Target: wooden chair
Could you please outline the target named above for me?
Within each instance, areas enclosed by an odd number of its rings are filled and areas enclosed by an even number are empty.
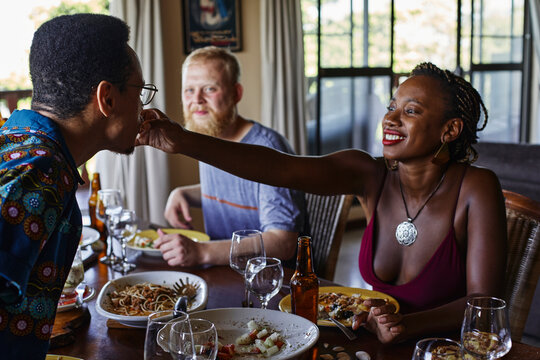
[[[505,298],[507,302],[512,339],[517,341],[521,340],[540,274],[540,203],[522,195],[503,189],[505,199],[507,218],[508,246],[508,253],[505,286]]]
[[[347,195],[325,196],[306,193],[306,202],[312,241],[312,254],[315,271],[319,277],[329,280],[333,280],[340,246],[345,228],[348,215],[354,195]]]

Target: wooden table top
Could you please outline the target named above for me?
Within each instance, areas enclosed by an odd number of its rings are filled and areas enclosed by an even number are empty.
[[[86,360],[101,359],[143,359],[145,329],[137,328],[108,328],[107,319],[96,312],[95,307],[96,297],[85,304],[90,312],[91,318],[89,323],[75,330],[75,341],[69,345],[49,349],[50,354],[68,355],[82,358]],[[244,292],[243,281],[242,277],[227,266],[217,266],[202,268],[170,268],[161,258],[144,255],[137,256],[136,263],[138,268],[134,271],[175,270],[192,273],[201,277],[207,282],[209,291],[207,309],[230,307],[240,307]],[[337,352],[332,349],[340,345],[354,360],[356,351],[365,351],[370,355],[372,360],[384,360],[411,359],[414,347],[414,340],[395,345],[382,345],[375,336],[363,329],[358,330],[358,338],[353,341],[348,340],[336,327],[320,327],[320,337],[315,349],[311,351],[311,356],[325,354],[331,354],[335,357]],[[95,288],[98,294],[105,283],[110,280],[122,276],[105,265],[95,262],[85,273],[85,279],[88,285]],[[540,348],[515,342],[511,350],[503,359],[512,360],[525,359],[529,360],[540,359]],[[270,302],[268,309],[277,309],[280,299],[288,293],[281,291]],[[285,269],[284,283],[288,283],[293,271],[289,269]],[[329,281],[321,280],[321,286],[334,285]],[[459,333],[451,337],[457,339]]]

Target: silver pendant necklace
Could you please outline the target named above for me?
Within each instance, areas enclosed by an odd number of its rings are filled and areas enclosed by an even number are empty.
[[[401,182],[398,174],[398,179],[402,198],[406,212],[407,217],[407,221],[402,222],[397,226],[395,234],[397,242],[401,245],[405,246],[409,246],[413,244],[416,240],[418,232],[416,226],[412,223],[418,216],[428,202],[440,187],[446,175],[446,170],[442,176],[439,182],[433,191],[429,195],[424,203],[420,208],[414,217],[410,217],[408,209],[404,195]]]

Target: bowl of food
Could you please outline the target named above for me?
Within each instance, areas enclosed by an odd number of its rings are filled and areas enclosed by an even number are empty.
[[[107,282],[101,290],[96,301],[96,310],[100,315],[128,326],[139,327],[146,327],[148,315],[156,311],[172,309],[178,297],[184,295],[188,295],[188,312],[197,311],[205,308],[208,298],[208,288],[206,282],[201,277],[189,273],[174,271],[150,271],[130,274]]]

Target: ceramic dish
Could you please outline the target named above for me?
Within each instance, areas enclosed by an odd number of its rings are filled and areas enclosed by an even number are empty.
[[[83,360],[83,359],[75,357],[63,355],[61,355],[47,354],[45,360]]]
[[[146,327],[147,321],[147,316],[129,316],[116,314],[112,312],[112,306],[109,294],[116,290],[122,289],[126,286],[130,286],[141,283],[147,282],[159,285],[170,287],[181,279],[185,282],[187,277],[190,284],[199,284],[200,287],[195,298],[188,309],[189,312],[205,309],[208,298],[208,290],[207,283],[200,277],[189,273],[174,271],[150,271],[130,274],[107,282],[101,290],[96,301],[96,309],[99,314],[110,319],[115,320],[124,325],[136,327]]]
[[[392,297],[388,295],[381,292],[370,290],[358,288],[344,287],[339,287],[319,287],[319,293],[341,293],[347,295],[360,294],[364,297],[373,298],[379,298],[388,299],[388,301],[396,306],[396,312],[399,311],[399,303]],[[291,313],[291,298],[289,294],[281,299],[279,305],[279,309],[284,312]],[[318,320],[317,324],[320,326],[326,326],[335,327],[335,324],[328,320]],[[340,320],[344,325],[349,327],[352,325],[350,321],[346,321]]]
[[[100,236],[99,232],[91,227],[83,226],[82,232],[82,236],[80,244],[81,247],[85,247],[91,245],[97,241],[99,240]]]
[[[155,249],[151,247],[143,247],[136,245],[137,240],[141,238],[146,238],[152,241],[158,239],[158,234],[156,230],[149,229],[138,232],[136,236],[131,240],[127,243],[127,247],[131,249],[141,251],[145,254],[153,256],[161,256],[161,253],[159,249]],[[209,236],[206,234],[198,231],[182,229],[174,229],[162,229],[165,233],[172,234],[181,234],[195,241],[201,242],[210,240]]]
[[[57,308],[57,312],[61,312],[69,310],[75,307],[77,294],[75,291],[72,296],[63,297],[63,295],[58,302]],[[94,297],[96,292],[94,288],[92,287],[86,286],[83,295],[83,302],[89,301],[90,300]]]
[[[312,347],[319,338],[319,330],[317,326],[311,322],[299,316],[273,310],[269,310],[254,308],[222,308],[195,312],[190,314],[190,318],[200,318],[208,320],[216,326],[221,344],[234,343],[236,338],[248,332],[247,323],[251,320],[269,327],[279,332],[285,341],[285,344],[281,350],[272,356],[262,358],[277,360],[297,358],[303,353]]]

